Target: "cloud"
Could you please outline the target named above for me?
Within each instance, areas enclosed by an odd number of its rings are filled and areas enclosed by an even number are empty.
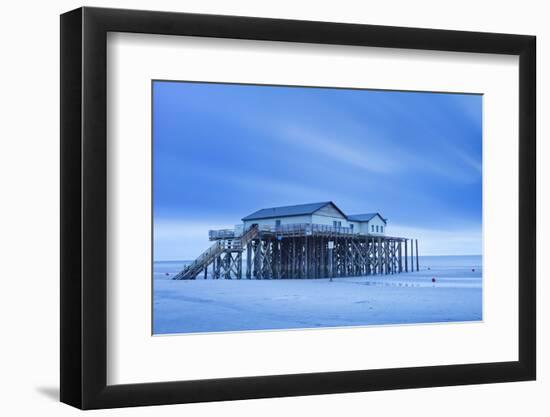
[[[347,212],[380,211],[402,223],[433,229],[399,227],[390,223],[390,229],[404,236],[417,237],[423,254],[472,254],[481,252],[481,232],[476,224],[481,218],[481,100],[468,96],[414,93],[353,91],[330,89],[307,89],[185,83],[164,84],[156,96],[155,171],[155,247],[163,259],[191,259],[210,245],[208,229],[231,227],[243,216],[262,207],[332,200]],[[453,219],[471,223],[461,228],[451,227]]]
[[[437,256],[450,255],[477,255],[482,254],[482,232],[481,227],[458,228],[455,230],[449,230],[417,228],[399,225],[393,225],[389,223],[387,229],[387,233],[392,236],[418,239],[419,250],[419,254],[424,256],[429,255]]]
[[[317,132],[306,128],[295,126],[288,126],[283,128],[280,138],[296,146],[300,146],[306,148],[310,152],[318,153],[344,164],[370,172],[375,173],[386,173],[395,172],[398,166],[394,157],[389,158],[387,152],[380,152],[373,146],[363,147],[344,145],[350,141],[338,140],[338,137],[331,137],[324,133]]]
[[[154,224],[154,260],[193,260],[212,244],[208,238],[208,234],[209,230],[229,228],[233,228],[236,220],[226,221],[221,220],[208,222],[173,219],[166,220],[156,218]]]

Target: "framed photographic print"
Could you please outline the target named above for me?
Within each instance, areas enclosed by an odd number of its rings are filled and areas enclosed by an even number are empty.
[[[529,36],[226,16],[92,8],[82,8],[61,15],[61,401],[85,409],[533,380],[536,374],[535,37]]]

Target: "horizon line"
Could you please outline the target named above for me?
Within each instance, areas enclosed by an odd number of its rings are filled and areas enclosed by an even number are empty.
[[[418,255],[419,258],[424,257],[429,257],[427,256],[434,257],[444,257],[453,256],[457,257],[474,256],[483,256],[483,254],[462,254],[458,255],[454,254],[452,255]],[[180,259],[161,259],[157,260],[153,259],[153,262],[185,262],[194,261],[194,259],[186,259],[188,260]]]

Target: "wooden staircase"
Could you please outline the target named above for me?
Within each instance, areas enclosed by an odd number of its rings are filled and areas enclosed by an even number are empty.
[[[256,225],[247,230],[245,234],[241,236],[240,240],[241,248],[243,248],[251,241],[258,237],[259,231],[259,227]]]
[[[217,241],[200,255],[194,261],[173,277],[173,280],[183,280],[196,279],[197,275],[206,268],[220,255],[225,252],[242,252],[245,246],[258,236],[259,232],[259,228],[257,226],[253,226],[243,235],[239,239],[223,240]]]
[[[217,241],[205,251],[196,259],[189,265],[186,266],[183,270],[173,277],[174,280],[178,280],[195,279],[198,274],[214,260],[216,256],[220,255],[224,251],[223,246],[221,241]]]

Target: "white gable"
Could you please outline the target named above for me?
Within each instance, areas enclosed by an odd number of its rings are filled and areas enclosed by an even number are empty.
[[[372,234],[385,234],[386,232],[386,223],[381,219],[382,218],[378,215],[375,216],[367,222],[367,233]]]
[[[345,218],[335,206],[331,203],[326,205],[318,210],[314,212],[314,215],[331,217],[336,218],[345,219]]]

